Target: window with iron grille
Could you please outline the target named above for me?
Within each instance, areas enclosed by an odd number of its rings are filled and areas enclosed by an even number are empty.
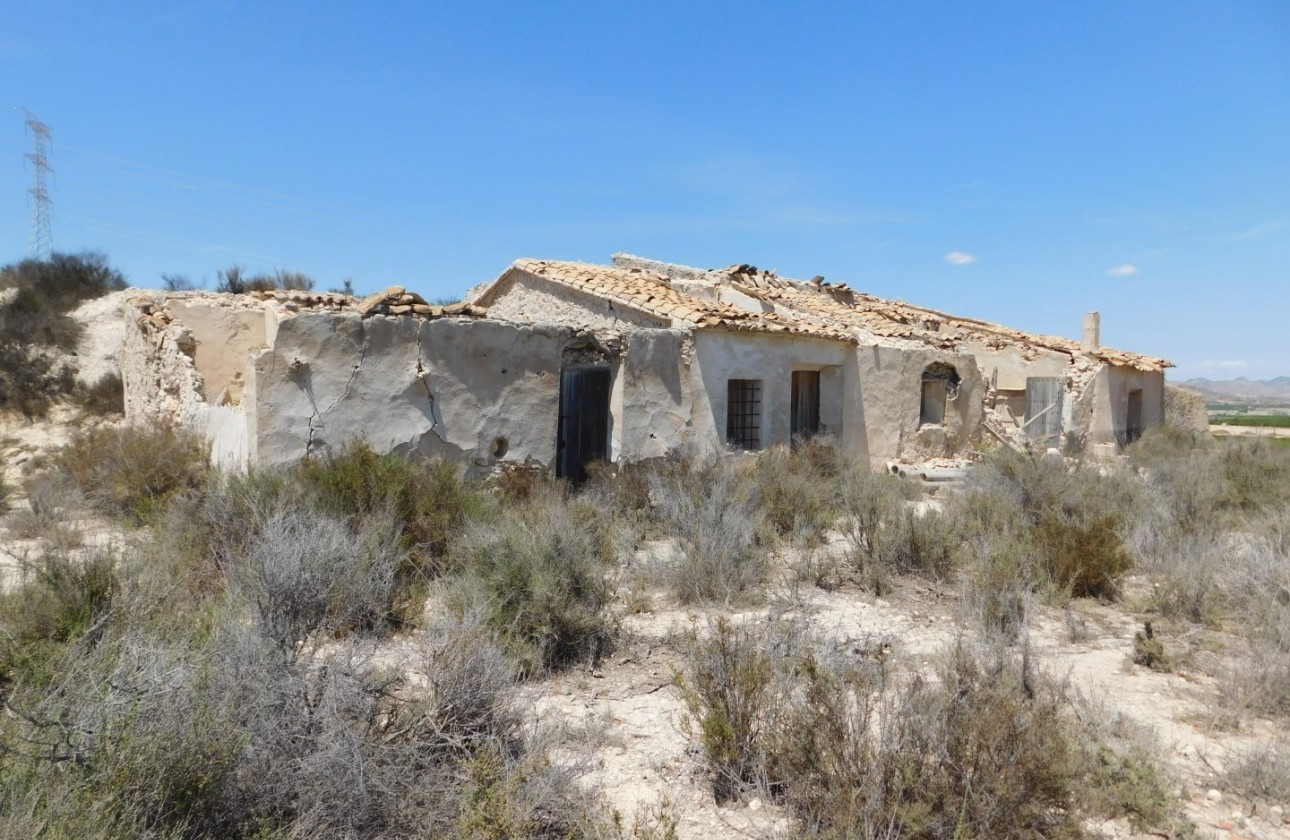
[[[761,412],[761,380],[730,379],[728,383],[727,406],[727,439],[730,445],[747,450],[760,449]]]

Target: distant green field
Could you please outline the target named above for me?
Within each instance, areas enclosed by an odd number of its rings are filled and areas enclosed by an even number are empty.
[[[1211,418],[1210,425],[1228,425],[1254,427],[1290,428],[1290,415],[1227,415]]]

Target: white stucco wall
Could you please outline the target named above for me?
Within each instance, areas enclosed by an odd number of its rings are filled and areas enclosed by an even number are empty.
[[[1089,443],[1102,443],[1123,442],[1127,419],[1129,393],[1134,390],[1142,390],[1142,425],[1144,429],[1165,422],[1165,379],[1163,371],[1142,371],[1131,367],[1102,364],[1079,399],[1072,421],[1073,430],[1084,434]]]
[[[252,458],[259,466],[285,463],[362,436],[378,451],[417,450],[480,466],[492,463],[491,444],[501,436],[508,440],[507,459],[549,462],[553,456],[561,348],[568,331],[465,319],[422,320],[411,316],[362,318],[355,314],[317,313],[288,318],[280,324],[273,348],[254,354],[251,373]]]
[[[613,443],[613,459],[632,461],[661,457],[689,445],[692,439],[695,398],[695,383],[690,360],[694,352],[688,332],[673,330],[643,330],[627,334],[624,358],[615,371],[615,388],[621,392],[621,406],[614,406]]]
[[[854,391],[848,388],[845,368],[851,349],[850,344],[808,338],[707,330],[694,333],[695,366],[696,370],[694,420],[696,441],[723,448],[726,436],[728,381],[732,379],[761,380],[761,448],[791,442],[791,378],[793,370],[817,370],[821,372],[820,403],[821,431],[835,435],[845,448],[853,444],[846,426],[847,400],[856,398]]]

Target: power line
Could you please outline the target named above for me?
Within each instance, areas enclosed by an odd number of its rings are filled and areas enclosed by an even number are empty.
[[[24,156],[32,164],[33,184],[29,190],[31,210],[31,224],[29,246],[29,257],[48,260],[52,251],[51,201],[48,190],[48,175],[53,171],[48,162],[48,151],[51,140],[51,128],[24,107],[25,124],[32,143],[32,151]]]

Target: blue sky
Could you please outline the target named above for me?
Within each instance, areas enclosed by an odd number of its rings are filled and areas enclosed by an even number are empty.
[[[0,262],[21,259],[29,241],[23,105],[53,128],[53,241],[59,250],[102,249],[136,286],[156,286],[165,272],[209,281],[225,266],[306,271],[326,288],[349,276],[361,292],[399,283],[431,296],[458,294],[522,256],[605,261],[617,250],[711,268],[744,261],[802,278],[818,274],[875,293],[1036,331],[1078,337],[1082,311],[1101,310],[1105,343],[1173,358],[1172,378],[1290,375],[1290,3],[601,3],[131,3],[10,0],[0,35],[0,84],[9,116],[0,122]]]

